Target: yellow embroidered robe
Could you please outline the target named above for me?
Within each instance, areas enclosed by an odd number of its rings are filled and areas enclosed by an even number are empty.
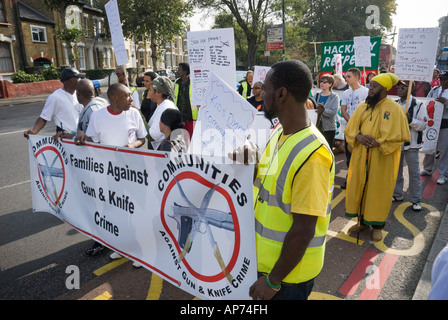
[[[402,107],[389,98],[385,98],[372,109],[367,110],[367,105],[364,101],[356,108],[345,129],[345,136],[349,145],[353,147],[347,179],[346,200],[346,216],[355,218],[360,212],[363,217],[363,222],[368,225],[383,225],[389,213],[400,162],[401,146],[404,142],[410,140],[409,126],[406,115]],[[372,136],[381,146],[374,148],[369,148],[367,161],[367,149],[355,139],[358,134]]]

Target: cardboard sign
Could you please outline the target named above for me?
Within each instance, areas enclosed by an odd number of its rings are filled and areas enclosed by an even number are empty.
[[[433,74],[440,29],[438,28],[400,28],[397,46],[397,52],[394,73],[398,76],[400,80],[427,81],[428,82],[432,81]]]

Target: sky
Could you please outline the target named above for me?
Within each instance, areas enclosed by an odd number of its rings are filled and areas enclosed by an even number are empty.
[[[392,17],[394,25],[397,27],[397,33],[400,28],[436,27],[438,26],[438,19],[444,16],[448,15],[448,0],[396,0],[397,6],[397,14]],[[212,21],[210,18],[204,17],[202,13],[197,13],[191,20],[191,31],[196,31],[209,29]]]

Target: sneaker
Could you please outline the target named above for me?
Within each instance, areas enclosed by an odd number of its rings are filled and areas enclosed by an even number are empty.
[[[380,229],[373,229],[372,232],[372,240],[378,242],[376,241],[380,241],[382,238],[382,230]]]
[[[122,256],[116,252],[115,252],[110,255],[110,259],[114,259],[113,260],[121,258]]]
[[[437,184],[441,185],[445,184],[448,180],[448,178],[447,177],[442,175],[437,181]]]
[[[422,170],[420,173],[421,176],[431,176],[432,174],[432,173],[426,170]]]
[[[343,190],[347,189],[346,188],[346,184],[347,182],[346,181],[339,187]]]
[[[139,262],[135,261],[134,261],[132,265],[133,265],[133,267],[137,268],[141,268],[142,266]]]
[[[392,202],[399,201],[403,201],[404,197],[402,196],[393,196],[392,198]]]
[[[369,226],[365,225],[361,225],[359,226],[356,224],[354,225],[348,229],[348,233],[351,234],[359,232],[361,232],[361,231],[369,228]]]
[[[95,244],[95,245],[91,247],[91,248],[86,251],[86,255],[87,254],[91,256],[95,256],[99,254],[105,247],[103,245],[99,244]]]
[[[412,209],[415,211],[421,211],[422,207],[420,202],[416,202],[418,203],[414,203],[412,206]]]

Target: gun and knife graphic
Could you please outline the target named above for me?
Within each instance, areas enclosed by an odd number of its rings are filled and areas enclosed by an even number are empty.
[[[199,208],[194,205],[186,196],[178,180],[174,177],[182,197],[189,206],[181,206],[175,202],[172,208],[173,212],[173,216],[167,215],[176,220],[179,233],[178,240],[179,246],[183,249],[179,256],[179,262],[182,261],[190,250],[194,239],[198,232],[203,234],[207,234],[209,242],[214,252],[214,255],[223,273],[230,283],[234,279],[227,269],[216,241],[211,230],[210,225],[230,231],[234,231],[234,227],[232,217],[230,213],[214,209],[208,208],[212,196],[218,186],[218,183],[206,193]],[[205,226],[205,231],[201,232],[201,226]]]

